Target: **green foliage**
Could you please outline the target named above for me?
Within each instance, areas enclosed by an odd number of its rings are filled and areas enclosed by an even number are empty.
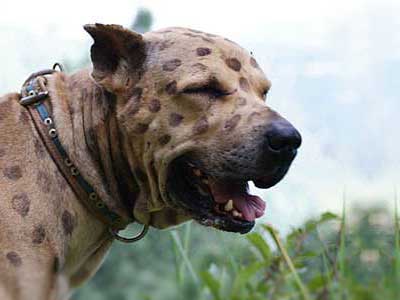
[[[151,13],[148,9],[144,8],[140,8],[142,9],[139,9],[134,20],[132,24],[131,29],[140,33],[144,33],[150,30],[153,23],[153,17]]]
[[[283,240],[271,225],[261,225],[252,233],[245,236],[220,232],[193,224],[187,224],[171,231],[152,231],[145,240],[131,247],[119,244],[115,245],[104,265],[93,279],[75,295],[74,299],[122,299],[164,299],[246,300],[285,299],[349,299],[353,300],[386,299],[399,299],[400,291],[400,268],[399,219],[396,208],[394,218],[384,209],[379,207],[365,209],[357,207],[349,216],[344,209],[341,217],[330,213],[322,214],[319,218],[308,220],[302,227],[292,230]]]

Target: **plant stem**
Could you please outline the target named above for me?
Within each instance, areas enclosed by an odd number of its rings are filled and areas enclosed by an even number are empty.
[[[266,228],[268,232],[269,232],[281,253],[283,257],[294,277],[296,283],[304,300],[311,300],[309,293],[306,287],[301,280],[295,268],[293,263],[280,239],[278,234],[274,228],[268,225],[265,225],[264,228]]]
[[[195,283],[198,284],[199,282],[199,280],[189,259],[186,252],[183,247],[181,240],[177,232],[175,231],[171,231],[171,234],[174,242],[177,247],[177,248],[182,256],[183,260],[187,267]]]

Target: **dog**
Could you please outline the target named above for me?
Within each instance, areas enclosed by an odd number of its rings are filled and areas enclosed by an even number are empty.
[[[301,144],[301,135],[290,123],[267,105],[266,96],[271,84],[252,55],[229,39],[191,29],[173,27],[141,35],[117,25],[92,24],[83,26],[94,40],[91,50],[92,67],[67,76],[64,72],[44,72],[32,76],[46,91],[37,92],[34,87],[24,86],[23,92],[7,94],[0,99],[0,289],[0,299],[68,299],[71,290],[94,274],[117,235],[81,201],[71,176],[64,172],[56,156],[61,153],[50,144],[55,135],[63,149],[67,166],[73,165],[74,172],[92,188],[89,198],[102,199],[97,208],[107,207],[113,215],[149,226],[162,229],[193,219],[201,224],[227,231],[246,233],[252,229],[255,219],[263,216],[265,205],[260,198],[248,193],[248,182],[252,181],[258,188],[270,188],[284,177]],[[41,135],[41,125],[34,120],[39,105],[53,117],[41,120],[50,128],[50,139]],[[37,104],[25,104],[33,99]]]

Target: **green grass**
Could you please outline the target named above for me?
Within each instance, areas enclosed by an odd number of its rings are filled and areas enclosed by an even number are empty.
[[[300,228],[293,230],[284,240],[280,238],[277,230],[270,225],[261,225],[258,231],[247,235],[247,241],[254,251],[254,255],[236,268],[221,262],[209,270],[197,270],[201,281],[203,292],[199,299],[230,299],[234,300],[281,299],[302,299],[306,300],[317,299],[353,299],[357,300],[382,299],[399,299],[400,273],[400,237],[399,218],[397,208],[397,198],[395,201],[394,226],[384,227],[374,224],[373,218],[384,213],[379,209],[372,209],[363,211],[356,224],[348,225],[345,198],[341,217],[328,213],[323,214],[320,218],[308,221]],[[224,271],[225,279],[220,278]],[[390,236],[394,238],[390,243]],[[325,232],[323,237],[321,231]]]
[[[391,300],[400,299],[400,229],[397,196],[395,192],[394,213],[381,207],[354,207],[348,210],[343,196],[343,208],[340,216],[328,212],[307,221],[284,236],[278,235],[278,230],[271,225],[261,224],[251,233],[244,236],[204,228],[192,222],[169,231],[151,231],[145,239],[131,248],[121,244],[115,244],[108,259],[93,280],[72,299],[121,300],[135,299],[162,300],[190,299],[197,300],[323,300],[327,299],[340,300]]]

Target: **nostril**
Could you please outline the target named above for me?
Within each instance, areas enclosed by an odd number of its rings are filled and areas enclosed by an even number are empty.
[[[286,150],[291,151],[298,149],[300,147],[302,140],[300,133],[289,123],[285,122],[286,123],[275,124],[267,130],[266,135],[267,140],[269,147],[273,150],[278,151],[282,151]]]

